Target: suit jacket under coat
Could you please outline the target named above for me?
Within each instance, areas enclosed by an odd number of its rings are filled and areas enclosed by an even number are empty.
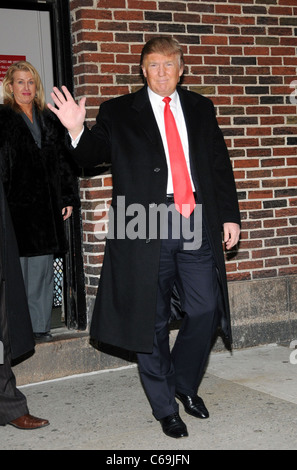
[[[15,235],[6,198],[1,179],[0,180],[0,240],[1,244],[0,249],[0,316],[5,315],[7,319],[9,339],[12,359],[16,359],[25,354],[33,350],[35,345],[25,290]],[[2,332],[0,327],[0,340],[2,340]]]
[[[112,207],[116,220],[118,215],[122,216],[127,206],[135,203],[143,205],[148,213],[153,204],[163,204],[166,198],[167,178],[167,164],[161,137],[148,96],[147,88],[143,87],[138,92],[113,99],[102,104],[94,127],[89,131],[86,127],[77,148],[72,152],[78,164],[88,167],[97,165],[103,162],[111,162],[112,167],[113,187]],[[136,352],[152,352],[160,247],[160,239],[151,239],[147,233],[144,237],[133,239],[107,238],[104,260],[92,320],[90,334],[97,341]],[[222,295],[221,300],[220,323],[227,341],[231,342],[231,332],[225,263],[222,245],[222,223],[227,222],[240,223],[240,218],[236,191],[231,164],[223,137],[216,120],[213,104],[210,100],[198,94],[182,89],[178,89],[187,127],[191,169],[196,189],[202,204],[203,218],[210,240],[220,282]],[[134,218],[126,216],[125,220],[126,224]],[[123,198],[117,196],[124,196],[125,207],[122,207]]]
[[[37,114],[41,133],[41,149],[38,148],[28,127],[21,115],[7,106],[2,106],[0,110],[0,173],[6,194],[18,244],[20,256],[31,256],[51,254],[55,253],[60,254],[65,253],[68,248],[65,236],[62,212],[63,207],[79,205],[77,182],[74,173],[73,162],[65,141],[65,129],[53,113],[48,110]]]

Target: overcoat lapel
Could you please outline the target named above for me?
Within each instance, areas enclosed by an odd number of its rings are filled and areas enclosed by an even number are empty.
[[[187,129],[188,136],[189,154],[191,170],[193,180],[197,193],[199,188],[199,178],[197,170],[197,158],[194,157],[198,154],[197,153],[201,152],[201,143],[203,139],[200,138],[200,131],[201,127],[199,117],[198,119],[199,113],[197,112],[198,98],[197,102],[193,100],[193,96],[191,99],[181,88],[178,88],[178,91],[186,125]]]
[[[166,158],[161,136],[154,114],[150,101],[148,96],[147,87],[143,87],[139,92],[135,94],[135,98],[132,105],[132,109],[137,113],[137,124],[141,127],[143,131],[146,135],[149,140],[149,144],[154,146],[158,155],[162,156],[165,162]],[[154,155],[154,152],[151,153]]]

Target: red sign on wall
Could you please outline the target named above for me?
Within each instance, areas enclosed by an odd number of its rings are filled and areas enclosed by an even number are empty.
[[[26,60],[26,56],[14,55],[0,55],[0,81],[3,81],[3,79],[6,73],[8,68],[14,63],[18,61]]]

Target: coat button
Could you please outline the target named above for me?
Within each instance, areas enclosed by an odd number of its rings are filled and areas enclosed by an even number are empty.
[[[160,170],[159,166],[158,168],[157,166],[155,169],[154,167],[154,172],[159,172]]]
[[[146,244],[150,243],[151,239],[150,241],[150,238],[147,238],[145,241]]]

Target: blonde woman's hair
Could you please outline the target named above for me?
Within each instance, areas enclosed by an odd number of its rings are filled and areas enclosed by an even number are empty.
[[[36,87],[36,95],[34,99],[34,103],[37,108],[42,111],[46,108],[44,88],[41,80],[39,74],[33,65],[26,61],[20,61],[11,65],[8,69],[4,78],[3,83],[3,101],[4,105],[8,105],[16,111],[20,112],[21,110],[18,104],[17,104],[9,86],[13,84],[14,76],[15,71],[23,71],[30,72],[34,79]]]

